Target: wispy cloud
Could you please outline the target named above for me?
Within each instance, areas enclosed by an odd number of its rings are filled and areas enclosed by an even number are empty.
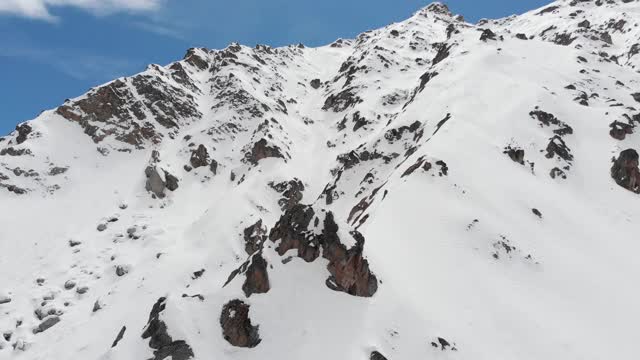
[[[118,12],[147,12],[157,10],[165,0],[0,0],[0,14],[6,14],[40,20],[53,22],[59,19],[51,13],[51,9],[57,7],[75,7],[92,13],[98,15],[106,15]]]
[[[17,58],[36,63],[50,66],[55,70],[60,72],[75,79],[82,80],[104,81],[127,74],[135,70],[139,64],[129,59],[124,59],[98,55],[79,54],[65,51],[22,47],[11,47],[4,45],[0,45],[0,57]]]
[[[180,28],[174,24],[164,23],[166,22],[160,22],[156,20],[151,20],[147,21],[135,21],[131,23],[131,25],[144,31],[158,35],[173,38],[179,40],[186,40],[189,38],[183,34],[185,30]]]

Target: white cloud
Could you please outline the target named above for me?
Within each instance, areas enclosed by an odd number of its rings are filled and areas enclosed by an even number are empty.
[[[105,15],[117,12],[142,12],[156,10],[164,0],[0,0],[0,13],[8,14],[35,19],[50,21],[55,21],[56,17],[50,13],[51,8],[64,6],[80,8],[98,15]]]

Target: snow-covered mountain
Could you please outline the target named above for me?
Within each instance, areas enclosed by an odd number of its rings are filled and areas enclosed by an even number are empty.
[[[470,24],[435,2],[404,21],[317,48],[231,45],[223,50],[190,49],[183,60],[164,66],[152,65],[140,74],[110,82],[18,126],[0,141],[0,359],[174,359],[493,359],[633,359],[638,357],[639,288],[640,174],[638,163],[640,112],[640,2],[632,0],[562,0],[522,15]]]

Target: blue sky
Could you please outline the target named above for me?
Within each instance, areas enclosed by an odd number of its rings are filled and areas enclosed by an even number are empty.
[[[90,88],[120,76],[130,75],[143,70],[148,63],[166,64],[181,58],[188,47],[222,48],[234,40],[246,45],[265,44],[277,46],[300,42],[310,46],[323,45],[341,37],[348,38],[367,30],[405,19],[418,9],[429,4],[429,0],[240,0],[233,1],[211,0],[0,0],[0,135],[9,132],[17,123],[34,118],[40,111],[58,106],[66,99],[80,95]],[[445,0],[453,13],[462,14],[469,21],[474,22],[481,18],[496,18],[522,12],[548,4],[551,0]]]

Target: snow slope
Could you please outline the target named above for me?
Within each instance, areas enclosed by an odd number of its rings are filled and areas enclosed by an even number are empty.
[[[164,66],[151,65],[143,73],[108,83],[41,115],[0,140],[0,359],[384,359],[608,359],[632,359],[638,356],[637,335],[640,265],[636,260],[640,214],[636,185],[637,157],[626,164],[630,176],[612,179],[612,159],[623,159],[623,149],[640,149],[640,138],[634,131],[640,120],[640,2],[627,0],[561,1],[522,15],[470,24],[435,2],[404,21],[319,48],[232,45],[222,50],[190,49],[183,60]]]

